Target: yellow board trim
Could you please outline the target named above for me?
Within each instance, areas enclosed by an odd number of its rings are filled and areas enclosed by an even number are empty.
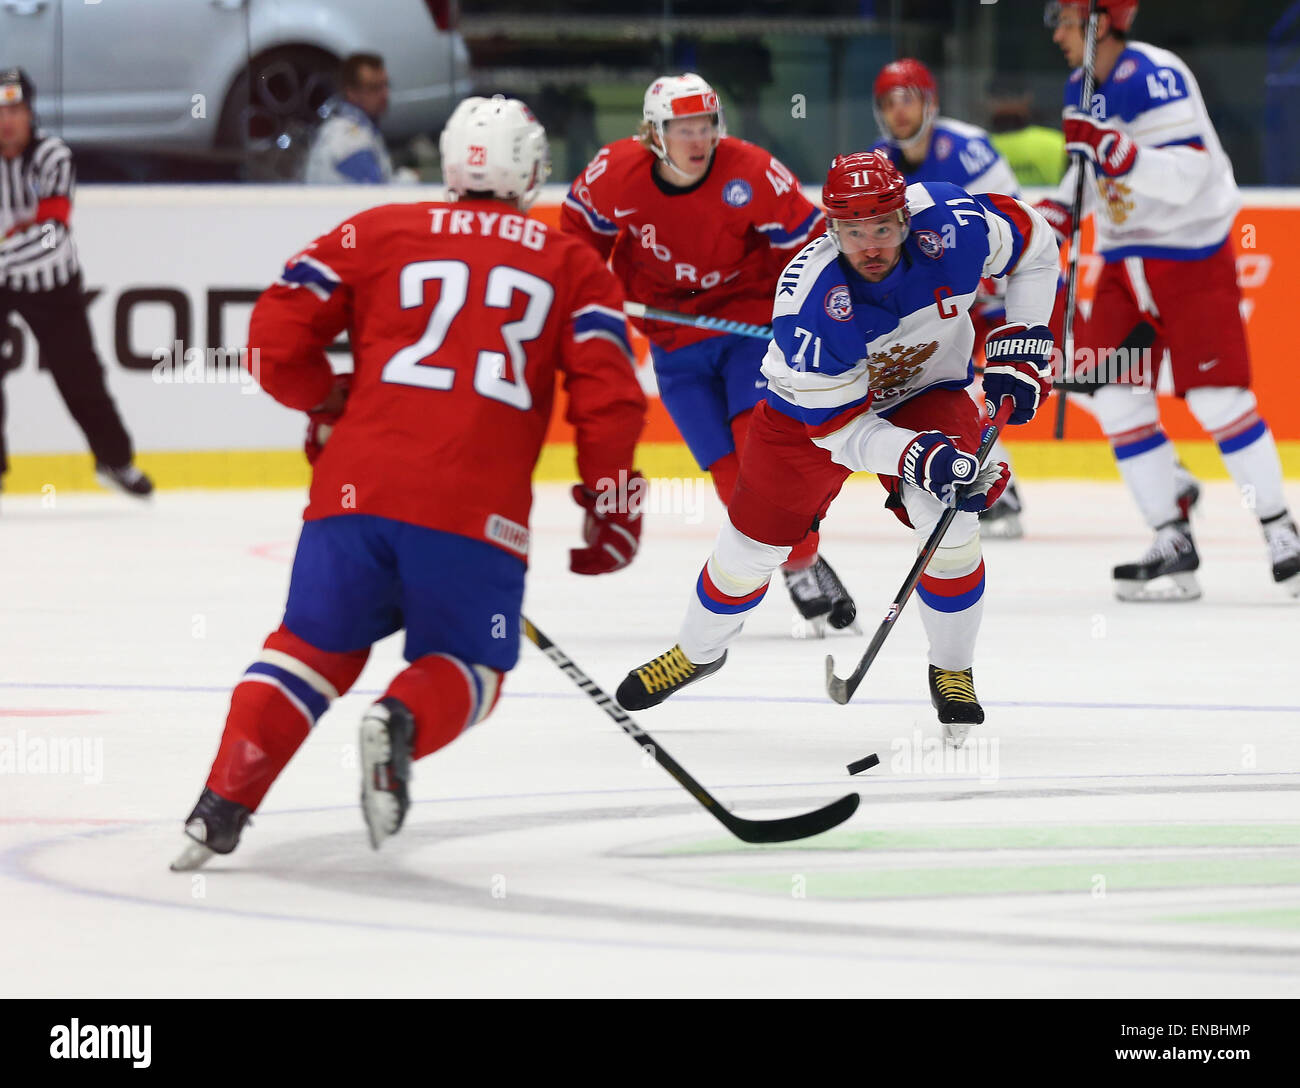
[[[274,488],[306,488],[310,472],[300,449],[280,450],[166,451],[141,453],[135,462],[163,489],[192,488],[225,489]],[[1035,442],[1012,443],[1011,451],[1017,475],[1027,480],[1046,479],[1116,480],[1120,479],[1109,444],[1103,441]],[[92,460],[87,454],[30,454],[12,456],[2,487],[7,494],[37,494],[55,491],[98,491]],[[679,443],[645,443],[638,449],[638,468],[652,478],[704,476],[685,446]],[[1177,442],[1178,451],[1191,473],[1205,481],[1229,479],[1217,447],[1211,441]],[[576,481],[576,461],[572,444],[557,444],[544,447],[534,478],[537,482]],[[1300,480],[1300,441],[1277,442],[1286,477]]]

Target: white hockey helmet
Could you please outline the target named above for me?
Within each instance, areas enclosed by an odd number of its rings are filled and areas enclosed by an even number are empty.
[[[692,116],[711,115],[716,118],[715,149],[718,141],[726,136],[725,120],[717,94],[707,81],[694,72],[678,76],[666,76],[656,79],[645,92],[643,107],[643,120],[651,125],[658,142],[651,145],[651,150],[673,170],[681,172],[666,154],[665,126],[668,121]]]
[[[459,103],[440,135],[441,169],[450,194],[460,197],[469,192],[490,192],[500,199],[514,201],[521,211],[529,207],[550,174],[549,148],[543,128],[523,101],[498,95],[491,98],[471,97]]]

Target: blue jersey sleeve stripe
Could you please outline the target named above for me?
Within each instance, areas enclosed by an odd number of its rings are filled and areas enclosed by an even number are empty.
[[[631,349],[627,334],[626,320],[608,313],[590,310],[574,317],[573,326],[575,339],[580,339],[594,333],[602,333],[620,343],[630,355]]]
[[[786,248],[799,244],[806,240],[814,224],[821,213],[819,209],[815,209],[792,231],[787,231],[779,224],[766,224],[755,228],[766,237],[771,245],[778,248]]]
[[[608,235],[617,234],[619,230],[619,225],[600,216],[589,208],[570,191],[565,200],[565,205],[577,211],[584,217],[593,231]]]
[[[321,291],[326,295],[331,294],[339,284],[337,280],[330,278],[318,267],[303,260],[285,266],[281,279],[282,281],[291,285],[313,287]]]
[[[1205,150],[1204,142],[1200,136],[1195,136],[1186,139],[1168,142],[1157,146],[1160,148],[1165,148],[1183,146],[1187,146],[1199,150]]]

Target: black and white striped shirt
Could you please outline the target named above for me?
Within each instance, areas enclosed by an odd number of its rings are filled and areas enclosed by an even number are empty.
[[[76,178],[71,151],[62,140],[36,131],[24,152],[12,159],[0,158],[0,285],[19,291],[44,291],[70,283],[80,267],[68,224]]]

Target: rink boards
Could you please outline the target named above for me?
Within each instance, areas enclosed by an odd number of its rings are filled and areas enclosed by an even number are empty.
[[[377,201],[371,188],[306,189],[294,186],[100,186],[80,189],[73,224],[91,299],[89,313],[110,386],[140,452],[139,462],[164,487],[302,486],[308,471],[300,452],[302,414],[282,408],[249,382],[238,364],[253,302],[289,257],[316,236]],[[1249,190],[1233,233],[1260,406],[1278,438],[1288,476],[1300,476],[1300,402],[1290,360],[1294,338],[1285,286],[1300,276],[1300,190]],[[0,365],[4,366],[11,468],[4,487],[10,493],[93,488],[91,460],[48,375],[42,374],[28,331],[20,324],[0,330]],[[1114,460],[1090,416],[1071,406],[1065,443],[1051,441],[1051,412],[1014,435],[1018,471],[1024,477],[1115,479]],[[650,415],[639,464],[651,476],[692,476],[699,472],[658,399],[643,340],[637,337],[642,382],[650,396]],[[1225,478],[1217,453],[1180,401],[1168,397],[1165,423],[1190,468],[1202,478]],[[572,436],[559,403],[537,478],[566,479],[573,475]],[[535,209],[543,219],[556,222],[564,188],[551,185]],[[384,199],[438,199],[439,188],[410,186],[389,188]],[[1102,263],[1089,253],[1084,257],[1081,298],[1088,301]],[[340,367],[350,366],[345,349],[334,355]]]

